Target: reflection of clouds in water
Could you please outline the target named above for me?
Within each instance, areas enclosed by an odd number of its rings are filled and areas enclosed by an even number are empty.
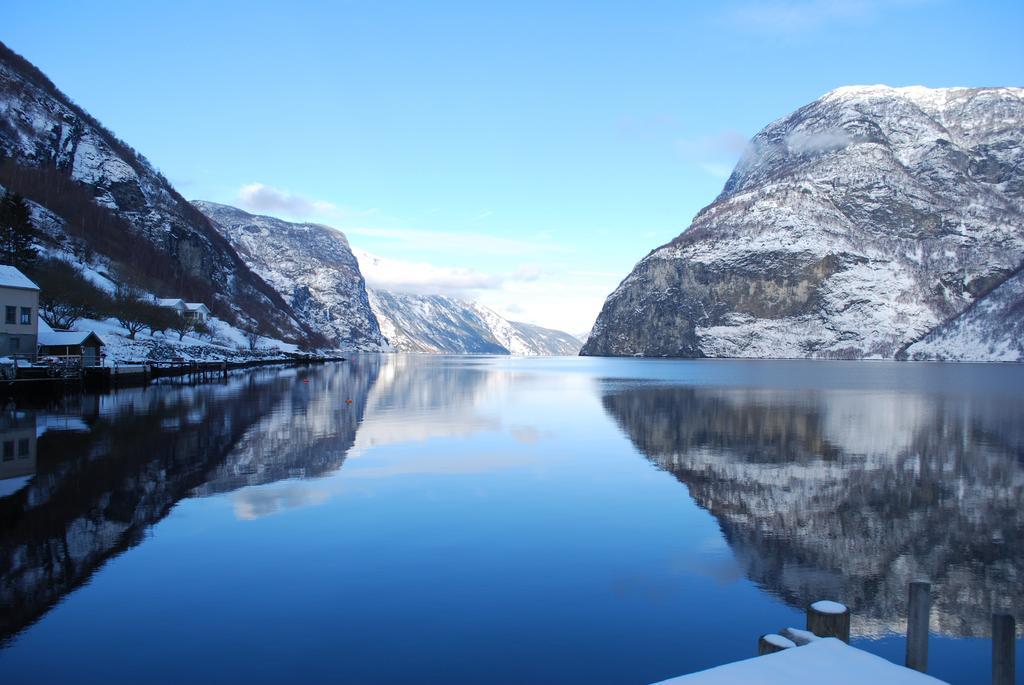
[[[355,442],[349,456],[354,457],[372,448],[395,444],[422,442],[437,438],[465,438],[481,432],[496,431],[500,428],[500,422],[495,417],[466,416],[460,417],[432,416],[411,416],[398,413],[389,414],[385,413],[377,414],[368,413],[357,432]]]
[[[537,443],[543,439],[551,437],[551,433],[547,431],[542,431],[532,426],[512,426],[509,430],[514,439],[521,444],[532,445]]]
[[[531,465],[537,460],[526,455],[518,454],[475,454],[462,457],[446,455],[440,456],[414,456],[408,455],[395,459],[376,459],[374,466],[352,463],[342,473],[344,478],[385,478],[410,475],[468,475],[486,473]]]
[[[311,487],[308,483],[294,482],[285,482],[271,486],[246,488],[236,492],[232,497],[236,517],[245,520],[252,520],[285,510],[323,503],[329,499],[330,493],[323,489]]]

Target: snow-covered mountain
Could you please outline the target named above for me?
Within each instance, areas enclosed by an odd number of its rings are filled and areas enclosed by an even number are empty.
[[[354,252],[369,282],[370,303],[385,336],[395,351],[449,354],[479,353],[484,354],[508,354],[520,356],[575,355],[580,351],[581,341],[565,332],[507,319],[481,304],[450,295],[413,293],[374,286],[374,278],[379,285],[382,277],[392,277],[408,269],[408,265],[354,248]]]
[[[121,277],[162,296],[205,302],[221,319],[255,323],[269,335],[294,340],[308,340],[312,333],[299,322],[283,299],[244,264],[227,241],[214,230],[207,219],[179,195],[167,180],[146,160],[58,90],[39,70],[0,42],[0,183],[43,206],[62,219],[63,238],[90,252],[104,256]]]
[[[192,203],[213,222],[213,226],[227,239],[251,269],[279,293],[303,322],[338,347],[357,350],[379,350],[387,346],[371,309],[359,265],[343,233],[327,226],[308,223],[293,223],[267,216],[253,215],[235,207],[203,201]]]
[[[1024,88],[935,88],[842,87],[773,123],[756,135],[717,199],[699,213],[685,233],[646,256],[609,297],[581,354],[710,357],[894,358],[923,337],[907,352],[915,358],[1022,359],[1019,345],[1006,345],[1019,325],[1022,300],[1020,287],[999,287],[1024,261]],[[990,305],[970,307],[987,295],[994,298]]]
[[[390,292],[371,288],[369,292],[371,305],[380,323],[382,332],[396,351],[450,354],[478,353],[491,354],[509,354],[521,356],[576,355],[582,343],[567,333],[530,324],[509,321],[481,304],[443,295],[427,295]]]

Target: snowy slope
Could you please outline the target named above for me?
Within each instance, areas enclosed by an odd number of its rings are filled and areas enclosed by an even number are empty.
[[[775,122],[756,135],[719,196],[679,237],[645,257],[608,298],[582,353],[600,355],[758,357],[888,358],[967,308],[1014,272],[1024,260],[1024,88],[938,89],[868,86],[841,88]]]
[[[136,276],[159,295],[206,302],[216,314],[227,319],[239,317],[253,321],[277,335],[300,339],[309,335],[279,296],[244,264],[232,248],[147,160],[113,135],[58,90],[41,72],[0,42],[0,154],[10,160],[1,170],[12,188],[48,207],[76,227],[85,202],[99,214],[75,236],[84,248],[120,259],[122,269],[134,269]],[[126,245],[132,246],[125,254],[111,255]],[[140,245],[148,246],[148,254],[141,254]]]
[[[347,350],[379,350],[387,347],[375,316],[371,310],[359,265],[343,233],[327,226],[305,223],[293,223],[267,216],[257,216],[227,205],[198,201],[193,204],[207,216],[242,257],[250,268],[274,288],[285,300],[303,323],[322,335],[334,345]]]
[[[493,311],[479,304],[448,296],[397,293],[371,288],[369,292],[371,305],[377,317],[384,335],[396,351],[444,354],[509,354],[523,356],[576,355],[581,342],[563,332],[523,323],[508,321]]]
[[[401,277],[409,268],[408,264],[354,248],[353,251],[370,283],[370,303],[384,335],[396,351],[453,354],[473,353],[506,354],[521,356],[577,355],[582,342],[565,332],[520,322],[510,321],[483,305],[452,295],[409,292],[404,288],[373,287],[375,282],[393,284],[396,277]],[[434,268],[424,264],[416,264],[417,269]]]
[[[1024,362],[1024,269],[1020,269],[990,293],[977,301],[961,315],[933,330],[920,341],[909,346],[906,352],[908,358],[916,360],[949,360],[956,361],[975,360]]]

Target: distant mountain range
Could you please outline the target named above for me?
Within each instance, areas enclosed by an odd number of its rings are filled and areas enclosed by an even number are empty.
[[[507,320],[480,304],[448,296],[401,293],[370,289],[370,303],[387,338],[396,351],[411,352],[460,354],[464,353],[507,354],[526,356],[549,355],[577,355],[582,344],[581,341],[566,333],[529,324]]]
[[[320,224],[294,223],[266,216],[254,215],[237,208],[199,200],[193,204],[206,215],[254,272],[272,286],[306,324],[337,346],[347,349],[371,351],[388,349],[401,352],[464,354],[468,353],[534,355],[577,355],[582,342],[565,333],[519,322],[511,322],[478,303],[443,295],[399,293],[367,288],[359,264],[377,261],[381,258],[351,248],[342,231]]]
[[[773,123],[756,135],[717,199],[699,213],[687,230],[643,259],[608,298],[582,354],[694,357],[893,358],[1015,361],[1024,359],[1022,265],[1024,254],[1024,88],[896,88],[869,86],[840,88]]]

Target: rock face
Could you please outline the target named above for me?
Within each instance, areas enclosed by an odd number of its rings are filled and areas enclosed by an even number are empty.
[[[508,354],[525,356],[560,355],[576,355],[581,342],[566,333],[529,324],[509,321],[482,305],[447,296],[398,293],[370,288],[370,302],[385,336],[395,351],[443,354]]]
[[[1018,271],[989,293],[974,303],[961,315],[933,330],[921,340],[909,346],[905,353],[905,357],[916,360],[939,360],[962,361],[979,360],[1002,361],[1024,361],[1024,268]]]
[[[273,287],[290,306],[302,322],[340,348],[370,351],[385,348],[386,344],[369,303],[364,280],[344,233],[326,226],[306,223],[293,223],[266,216],[257,216],[233,207],[199,200],[193,204],[213,222],[214,227],[226,238],[251,269]]]
[[[264,281],[250,271],[223,237],[214,230],[207,219],[186,201],[152,165],[66,97],[31,64],[0,43],[0,183],[47,208],[66,222],[66,232],[84,248],[104,256],[121,276],[158,295],[206,302],[220,318],[256,324],[269,335],[295,340],[307,339],[310,332],[297,321],[287,304]]]
[[[775,122],[756,135],[720,194],[677,239],[645,256],[608,299],[581,354],[699,357],[750,357],[891,358],[944,323],[951,330],[953,320],[1016,272],[1024,257],[1024,88],[941,89],[872,87],[843,87]],[[971,322],[959,325],[983,337],[1006,335],[988,313],[1019,311],[1020,289],[1008,288],[993,307],[972,307]],[[919,356],[991,359],[984,344],[958,356],[941,346],[955,341],[937,333],[911,352]],[[994,343],[992,354],[1006,358],[1013,355]]]

